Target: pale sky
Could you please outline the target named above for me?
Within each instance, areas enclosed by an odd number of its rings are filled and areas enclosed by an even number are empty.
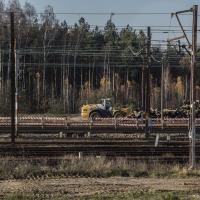
[[[45,6],[49,5],[53,6],[55,13],[70,13],[68,12],[76,13],[87,12],[91,13],[99,12],[118,13],[120,12],[125,13],[129,12],[146,13],[144,12],[153,13],[170,13],[191,8],[194,5],[199,5],[199,9],[198,13],[200,14],[200,0],[19,0],[22,6],[23,6],[26,1],[32,4],[36,8],[37,12],[44,12]],[[169,27],[172,26],[177,25],[177,21],[174,16],[171,20],[170,14],[168,15],[114,15],[112,18],[113,22],[118,26],[124,26],[128,24],[134,26],[167,26],[163,28],[152,28],[152,37],[155,39],[165,39],[182,35],[182,32],[178,33],[175,31],[171,34],[158,32],[157,33],[156,29],[161,29],[180,30],[180,27]],[[84,17],[89,24],[94,25],[105,25],[106,21],[109,19],[110,15],[84,15]],[[68,15],[64,14],[62,15],[57,15],[57,18],[61,20],[65,19],[69,25],[76,23],[82,15]],[[192,21],[191,16],[181,16],[182,24],[185,26],[190,26]],[[198,29],[200,29],[200,16],[198,18]],[[200,31],[198,31],[198,43],[200,40]],[[4,1],[8,3],[8,0]],[[191,29],[190,27],[186,29]],[[146,27],[144,28],[146,31]]]

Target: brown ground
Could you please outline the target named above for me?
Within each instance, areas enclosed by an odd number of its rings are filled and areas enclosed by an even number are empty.
[[[186,179],[176,178],[172,179],[172,178],[157,179],[153,178],[133,178],[115,177],[110,178],[56,178],[52,179],[22,180],[10,180],[0,181],[0,196],[8,195],[10,193],[36,194],[50,195],[63,194],[69,197],[81,196],[97,194],[113,194],[139,190],[167,191],[189,191],[196,190],[200,188],[200,178],[190,178]]]

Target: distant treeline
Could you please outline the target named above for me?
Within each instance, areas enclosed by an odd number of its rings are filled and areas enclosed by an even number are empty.
[[[52,6],[47,6],[43,13],[38,14],[33,5],[26,3],[22,9],[18,0],[12,0],[5,6],[4,1],[0,1],[0,19],[1,23],[0,46],[0,113],[7,114],[9,110],[10,88],[10,75],[9,70],[10,62],[9,47],[10,23],[9,12],[14,12],[15,16],[16,58],[18,85],[19,113],[36,113],[47,112],[61,114],[79,112],[80,106],[84,103],[95,103],[104,97],[110,97],[115,105],[128,105],[133,109],[138,108],[142,109],[142,84],[143,70],[146,66],[148,58],[146,54],[147,42],[146,32],[134,30],[131,26],[127,25],[118,29],[110,18],[106,23],[104,28],[90,26],[84,17],[80,17],[79,21],[72,26],[67,24],[67,19],[61,22],[57,18]],[[165,107],[176,107],[182,104],[184,100],[189,100],[189,81],[190,77],[189,68],[190,59],[184,51],[171,44],[166,44],[165,48],[152,46],[151,51],[151,86],[151,107],[160,109],[160,98],[161,66],[164,65],[164,85]],[[199,70],[197,70],[197,98],[200,99],[200,87]]]

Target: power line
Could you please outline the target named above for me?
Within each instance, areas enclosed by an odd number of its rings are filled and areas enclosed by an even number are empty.
[[[39,14],[52,15],[58,14],[59,15],[111,15],[112,13],[113,17],[115,15],[170,15],[173,13],[167,12],[55,12],[51,13],[45,12],[35,12],[35,14]],[[26,14],[22,11],[11,11],[15,14]],[[11,12],[9,11],[1,11],[0,13],[8,14]],[[184,15],[192,15],[190,14],[181,14]]]

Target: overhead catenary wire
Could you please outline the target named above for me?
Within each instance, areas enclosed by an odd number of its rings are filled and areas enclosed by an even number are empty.
[[[37,14],[50,15],[110,15],[108,16],[114,15],[112,16],[117,15],[170,15],[173,13],[169,12],[52,12],[54,13],[46,12],[35,12],[36,16]],[[24,12],[22,11],[12,11],[13,13],[18,14],[24,14]],[[1,11],[0,13],[4,14],[8,14],[11,12],[9,11]],[[182,13],[179,15],[191,15],[193,14],[187,13]],[[200,14],[199,12],[198,15]]]

